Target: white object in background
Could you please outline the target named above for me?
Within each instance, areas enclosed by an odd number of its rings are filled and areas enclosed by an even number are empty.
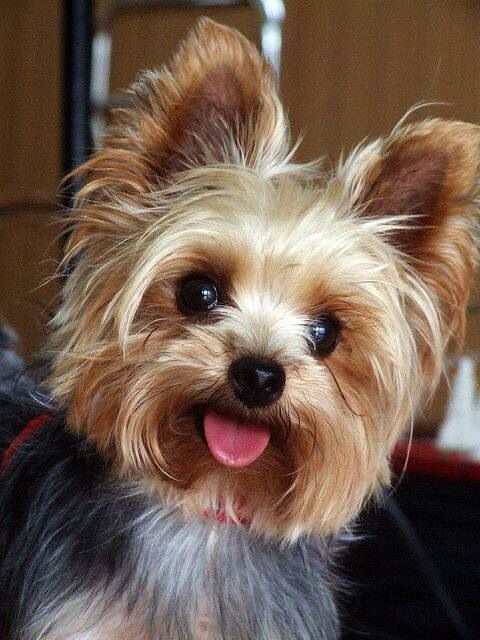
[[[474,459],[480,461],[480,398],[478,398],[477,401],[474,416],[474,428],[475,426],[474,436],[472,456]]]
[[[450,399],[445,418],[440,428],[437,440],[438,447],[445,450],[467,452],[473,454],[480,442],[480,428],[478,406],[476,398],[475,365],[473,358],[463,355],[458,362],[458,368],[452,383]]]

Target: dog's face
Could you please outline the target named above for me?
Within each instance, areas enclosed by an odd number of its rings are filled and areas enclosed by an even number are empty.
[[[365,499],[389,479],[388,457],[396,438],[439,376],[444,348],[451,335],[461,332],[470,274],[475,258],[472,228],[478,205],[479,130],[471,125],[432,121],[394,132],[391,137],[356,150],[331,178],[315,183],[310,169],[291,164],[285,121],[268,69],[250,44],[235,32],[205,20],[185,44],[169,70],[145,76],[133,89],[133,106],[121,114],[104,147],[83,168],[85,183],[73,212],[68,257],[76,256],[76,266],[67,281],[53,336],[54,368],[50,383],[54,398],[67,409],[69,422],[112,458],[116,472],[151,484],[199,515],[221,509],[232,519],[249,519],[255,529],[292,538],[303,532],[332,532],[355,516]]]

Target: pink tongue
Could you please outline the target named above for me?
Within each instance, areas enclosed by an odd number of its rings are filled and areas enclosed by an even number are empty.
[[[233,467],[243,467],[255,461],[263,452],[269,442],[270,430],[260,425],[240,423],[226,418],[214,412],[205,413],[204,422],[204,431],[208,446],[213,456],[222,464]]]

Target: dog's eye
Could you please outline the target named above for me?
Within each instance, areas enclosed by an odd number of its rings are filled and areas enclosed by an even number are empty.
[[[212,279],[206,276],[198,275],[192,275],[182,280],[179,285],[177,297],[178,306],[181,311],[188,314],[205,313],[214,308],[218,303],[219,297],[217,285]]]
[[[318,316],[311,324],[309,328],[310,332],[312,350],[318,355],[325,356],[333,352],[337,344],[340,331],[340,326],[335,317],[330,314],[323,314]]]

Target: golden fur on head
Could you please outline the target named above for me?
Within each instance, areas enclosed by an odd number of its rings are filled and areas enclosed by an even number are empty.
[[[462,123],[434,120],[395,130],[390,137],[356,149],[330,180],[316,185],[309,169],[291,163],[286,122],[267,66],[250,43],[236,32],[203,20],[166,70],[144,75],[132,89],[133,107],[117,114],[117,120],[102,148],[80,170],[84,183],[70,216],[71,230],[66,260],[77,260],[55,320],[51,345],[55,360],[49,386],[57,403],[66,408],[70,427],[81,431],[113,460],[116,472],[154,486],[184,506],[186,512],[202,513],[221,496],[233,518],[239,505],[250,512],[254,529],[291,538],[305,532],[331,532],[353,519],[368,496],[389,479],[388,457],[395,440],[439,377],[445,347],[451,335],[461,335],[470,274],[476,258],[473,235],[479,204],[479,128]],[[271,441],[257,461],[241,469],[226,468],[214,460],[198,429],[198,417],[205,408],[271,427]],[[227,372],[232,360],[249,354],[277,361],[286,371],[285,391],[273,405],[257,409],[243,407],[230,388]],[[224,303],[202,321],[193,321],[178,310],[176,289],[181,279],[192,272],[212,275],[222,287]],[[317,357],[310,349],[308,328],[314,316],[327,312],[335,315],[342,329],[337,347],[327,358]]]

